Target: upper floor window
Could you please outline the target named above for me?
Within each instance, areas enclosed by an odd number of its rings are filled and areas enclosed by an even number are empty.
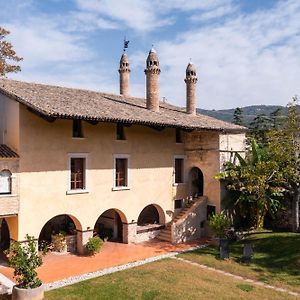
[[[115,188],[129,187],[128,186],[128,158],[121,157],[117,157],[116,159],[115,157]]]
[[[84,190],[86,187],[85,179],[86,159],[82,157],[71,157],[70,160],[71,177],[70,180],[70,189],[73,190]]]
[[[116,139],[119,140],[126,140],[124,129],[124,127],[121,123],[117,123],[116,128]]]
[[[182,133],[181,129],[177,128],[176,129],[176,143],[182,143]]]
[[[83,137],[82,124],[82,120],[73,120],[73,132],[72,136],[75,138],[81,138]]]
[[[184,159],[182,158],[175,158],[175,164],[174,168],[175,174],[175,184],[182,183],[184,183]]]
[[[11,194],[11,179],[12,175],[10,171],[8,170],[2,170],[0,173],[0,194]]]

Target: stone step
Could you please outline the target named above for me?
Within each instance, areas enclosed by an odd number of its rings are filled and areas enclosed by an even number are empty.
[[[158,236],[158,239],[163,241],[172,242],[171,237]]]
[[[159,237],[171,237],[171,232],[161,232],[159,235]]]

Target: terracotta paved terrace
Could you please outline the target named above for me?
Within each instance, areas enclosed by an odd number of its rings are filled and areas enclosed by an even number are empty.
[[[167,242],[152,240],[154,241],[137,244],[126,244],[111,242],[105,242],[101,250],[101,252],[94,256],[80,256],[68,253],[69,254],[49,253],[43,258],[43,265],[38,270],[39,278],[45,283],[47,283],[59,280],[72,276],[79,275],[100,270],[103,269],[136,261],[168,253],[169,252],[184,250],[205,243],[205,240],[199,240],[183,244],[173,245]],[[0,272],[7,277],[13,280],[13,269],[9,268],[6,263],[0,263]]]

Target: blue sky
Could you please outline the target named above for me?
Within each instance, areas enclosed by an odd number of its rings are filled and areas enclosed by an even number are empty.
[[[190,58],[196,66],[198,75],[197,106],[201,108],[214,109],[228,108],[256,104],[273,104],[286,105],[294,95],[300,94],[300,0],[188,0],[49,0],[0,0],[0,25],[11,31],[9,38],[19,55],[23,56],[22,72],[8,77],[22,80],[69,86],[118,93],[118,65],[122,50],[124,35],[130,40],[128,54],[132,70],[130,88],[132,96],[145,96],[145,77],[144,73],[145,61],[149,50],[153,44],[158,53],[162,72],[160,78],[160,96],[166,98],[169,103],[185,106],[185,88],[184,79],[186,66]]]

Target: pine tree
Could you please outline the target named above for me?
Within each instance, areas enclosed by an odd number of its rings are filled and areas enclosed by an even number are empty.
[[[243,112],[242,108],[238,107],[237,107],[234,112],[233,117],[233,123],[237,125],[241,125],[242,126],[244,122],[243,116]]]
[[[13,49],[13,45],[5,40],[6,37],[10,32],[5,29],[1,27],[0,28],[0,76],[4,76],[8,73],[21,71],[21,69],[19,65],[13,64],[13,62],[18,62],[24,59],[16,55],[16,53]]]

